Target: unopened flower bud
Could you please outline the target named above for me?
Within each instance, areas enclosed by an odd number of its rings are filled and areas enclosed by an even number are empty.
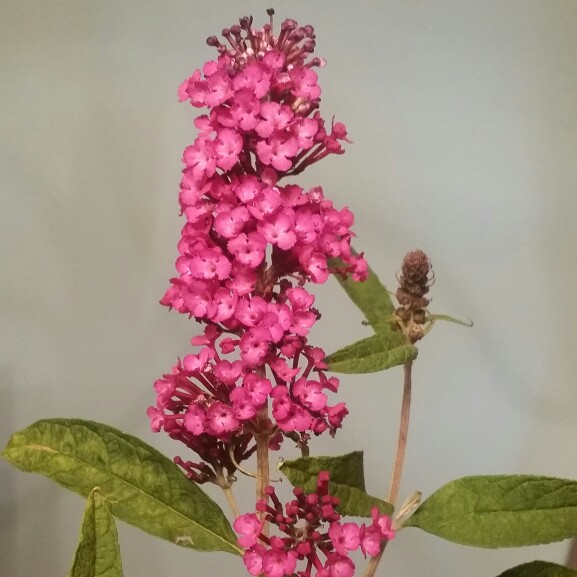
[[[410,343],[414,343],[423,338],[427,331],[427,307],[430,301],[426,296],[434,279],[431,263],[426,254],[420,250],[415,250],[406,254],[403,260],[399,279],[399,287],[395,293],[400,306],[395,310],[395,319]]]

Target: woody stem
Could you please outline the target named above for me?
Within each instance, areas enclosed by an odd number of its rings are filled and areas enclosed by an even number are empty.
[[[402,472],[405,456],[408,432],[410,412],[412,381],[412,360],[404,365],[404,381],[399,430],[396,455],[390,488],[387,500],[394,506],[399,491]],[[371,558],[364,573],[364,577],[374,577],[375,574],[388,542],[386,540],[382,545],[378,555]]]

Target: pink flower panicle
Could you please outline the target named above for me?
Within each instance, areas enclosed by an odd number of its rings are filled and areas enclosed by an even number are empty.
[[[371,524],[342,523],[340,514],[336,511],[340,501],[328,492],[329,472],[320,472],[318,478],[317,487],[315,493],[307,494],[300,488],[295,488],[293,492],[295,499],[283,506],[272,487],[267,487],[266,492],[270,502],[262,500],[257,503],[257,510],[265,514],[264,520],[259,520],[256,514],[251,513],[238,516],[233,525],[236,532],[240,534],[238,542],[245,550],[243,560],[249,573],[254,576],[281,577],[295,574],[301,577],[352,577],[356,568],[348,554],[360,548],[364,555],[377,556],[383,543],[393,539],[395,535],[390,517],[381,514],[373,507]],[[276,527],[282,536],[268,537],[261,532],[265,521]]]
[[[343,153],[341,142],[347,141],[345,126],[334,122],[328,130],[318,110],[321,93],[313,67],[324,65],[319,58],[309,58],[314,48],[314,32],[311,26],[300,27],[292,20],[285,20],[276,36],[271,21],[260,29],[252,28],[252,18],[242,18],[239,24],[222,31],[228,46],[211,36],[207,43],[217,48],[220,56],[193,73],[179,88],[179,99],[209,111],[195,120],[199,136],[184,151],[179,203],[186,220],[178,246],[177,274],[160,302],[206,325],[204,335],[191,340],[200,350],[179,360],[170,373],[155,382],[158,403],[147,411],[154,431],[163,430],[199,455],[201,463],[176,460],[196,482],[213,481],[225,470],[232,476],[237,465],[254,453],[253,435],[269,435],[271,449],[278,448],[286,435],[305,445],[312,434],[335,433],[348,411],[343,403],[330,404],[330,394],[338,392],[338,378],[325,376],[324,351],[307,343],[308,332],[321,316],[314,306],[314,296],[303,287],[307,282],[324,283],[332,271],[352,275],[357,281],[366,278],[366,261],[351,251],[353,215],[347,208],[336,209],[319,186],[306,190],[295,184],[279,184],[282,178],[293,175],[330,154]],[[331,269],[330,259],[340,259],[339,269]]]

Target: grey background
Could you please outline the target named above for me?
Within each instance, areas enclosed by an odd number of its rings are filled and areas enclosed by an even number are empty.
[[[277,20],[288,17],[316,26],[319,53],[329,61],[321,76],[324,115],[344,121],[354,142],[343,157],[330,157],[303,175],[300,184],[322,184],[338,206],[347,205],[356,213],[357,243],[385,283],[392,285],[404,252],[419,247],[428,251],[436,272],[432,309],[476,321],[473,330],[441,323],[422,344],[415,370],[414,403],[402,497],[419,488],[426,496],[450,479],[470,474],[526,472],[577,478],[575,252],[577,120],[577,3],[573,1],[308,1],[276,2]],[[0,241],[2,330],[0,334],[0,443],[4,445],[11,432],[45,416],[74,416],[103,421],[143,437],[172,457],[180,447],[147,429],[146,408],[154,402],[152,383],[188,350],[195,324],[157,305],[171,275],[182,221],[178,218],[177,195],[182,149],[194,140],[193,109],[176,101],[177,84],[214,54],[203,39],[251,12],[260,24],[271,2],[6,0],[0,3]],[[43,478],[19,473],[0,461],[0,573],[1,577],[60,576],[68,572],[84,502]],[[316,441],[313,452],[334,454],[365,447],[368,489],[382,495],[388,485],[398,418],[402,370],[342,380],[342,396],[352,412],[338,438]],[[452,545],[415,530],[406,530],[388,549],[380,573],[402,577],[416,575],[490,577],[515,564],[539,558],[562,562],[568,543],[533,549],[486,551]],[[201,554],[159,541],[119,522],[126,576],[244,575],[240,560],[229,556]],[[316,292],[323,317],[311,339],[330,351],[368,333],[359,315],[332,281]],[[252,507],[252,488],[239,491],[245,511]]]

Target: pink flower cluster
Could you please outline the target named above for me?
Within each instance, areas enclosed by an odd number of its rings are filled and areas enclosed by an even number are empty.
[[[307,494],[300,488],[293,489],[294,499],[283,508],[273,488],[269,486],[266,491],[273,505],[261,499],[256,508],[266,515],[260,522],[256,514],[246,514],[238,517],[234,523],[234,529],[242,536],[237,540],[245,550],[243,559],[248,572],[253,576],[282,577],[295,574],[302,577],[352,577],[356,568],[348,553],[361,549],[363,555],[375,556],[379,554],[383,543],[395,537],[390,516],[380,514],[375,507],[372,511],[372,524],[340,523],[340,516],[335,509],[339,503],[339,499],[328,494],[329,476],[328,472],[320,472],[315,493]],[[284,536],[268,537],[261,532],[265,521],[275,525]],[[297,570],[300,561],[304,568]]]
[[[160,302],[206,325],[204,335],[191,340],[202,349],[179,360],[171,372],[156,382],[157,404],[148,411],[153,431],[163,430],[192,449],[204,461],[197,464],[176,459],[198,483],[214,479],[213,471],[226,468],[230,473],[256,449],[251,442],[255,435],[268,435],[271,448],[277,448],[285,435],[305,444],[311,434],[335,433],[348,411],[343,403],[329,404],[329,394],[337,391],[338,379],[325,376],[324,350],[309,345],[306,337],[320,315],[313,306],[315,297],[304,288],[305,282],[324,283],[332,271],[328,259],[339,258],[345,264],[338,270],[362,281],[368,272],[365,260],[350,251],[352,213],[346,208],[338,210],[324,196],[321,186],[306,190],[295,184],[278,184],[283,177],[301,172],[304,168],[330,154],[343,153],[340,142],[346,140],[345,126],[334,122],[328,131],[317,109],[321,92],[313,67],[323,64],[319,59],[306,60],[315,47],[312,26],[300,27],[292,20],[285,20],[277,37],[273,34],[272,20],[260,29],[252,29],[252,19],[242,18],[240,24],[222,31],[229,48],[212,36],[207,43],[218,48],[219,59],[208,62],[181,85],[178,96],[196,107],[207,107],[210,112],[197,118],[198,138],[184,150],[179,202],[186,221],[178,247],[177,276]],[[268,413],[269,402],[272,406],[272,421]]]

